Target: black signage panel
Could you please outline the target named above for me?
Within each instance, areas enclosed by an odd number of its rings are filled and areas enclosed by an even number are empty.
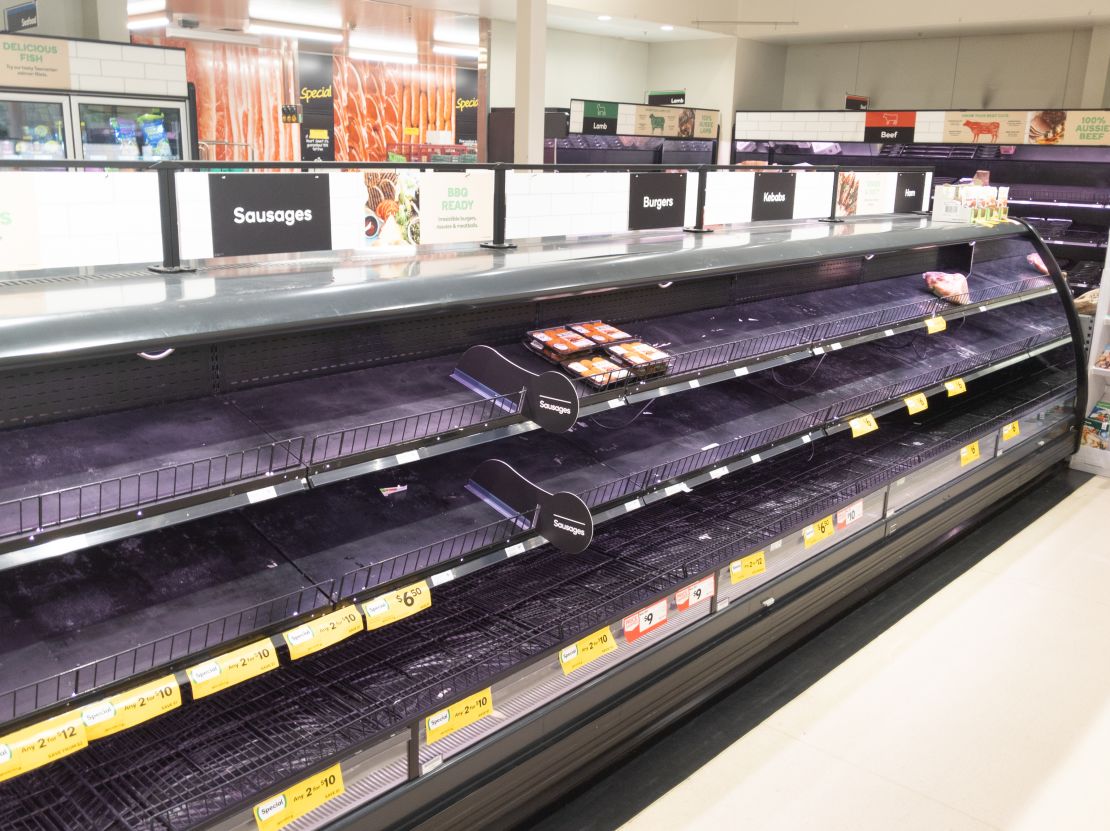
[[[308,111],[303,114],[300,129],[301,161],[335,161],[334,138],[334,120],[331,112],[324,113]]]
[[[25,2],[5,9],[6,32],[13,33],[38,27],[37,8],[37,2]]]
[[[795,177],[793,173],[761,172],[755,174],[752,214],[753,221],[788,219],[793,218],[795,195]]]
[[[582,131],[584,134],[599,135],[615,135],[617,131],[617,118],[596,118],[584,117]]]
[[[925,196],[926,180],[927,173],[922,172],[898,172],[894,206],[894,212],[899,213],[918,211],[923,210],[923,201]]]
[[[329,181],[326,175],[302,174],[210,174],[209,181],[213,251],[214,256],[226,256],[328,250],[332,249]]]
[[[478,137],[478,74],[476,69],[457,67],[455,71],[455,142],[472,141],[476,142]]]
[[[301,51],[298,55],[298,79],[299,87],[298,98],[304,112],[319,112],[333,113],[333,59],[331,54],[320,54]]]
[[[636,230],[683,226],[685,217],[686,173],[640,173],[632,174],[630,183],[629,230]]]
[[[686,95],[685,91],[673,91],[669,92],[656,92],[647,94],[647,105],[660,105],[664,106],[685,104]]]
[[[896,126],[892,127],[878,126],[865,126],[864,137],[864,142],[885,143],[910,143],[914,141],[915,126]]]

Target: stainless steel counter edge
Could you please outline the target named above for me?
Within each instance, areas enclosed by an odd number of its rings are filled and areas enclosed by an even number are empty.
[[[0,275],[0,364],[28,364],[50,358],[126,353],[277,332],[313,329],[379,319],[415,316],[450,307],[469,308],[697,277],[841,257],[975,241],[1027,233],[1019,226],[1007,223],[994,228],[938,223],[922,216],[895,216],[830,223],[803,221],[751,223],[701,235],[672,232],[644,232],[614,239],[532,243],[510,252],[457,248],[383,260],[361,252],[204,261],[195,273],[164,275],[142,270],[105,267]]]

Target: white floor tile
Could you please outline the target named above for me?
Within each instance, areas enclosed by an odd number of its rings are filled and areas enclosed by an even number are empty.
[[[1110,523],[1110,481],[1094,479],[863,648],[630,822],[629,829],[734,827],[742,818],[744,827],[878,829],[988,827],[1014,829],[1110,827],[1110,681]]]

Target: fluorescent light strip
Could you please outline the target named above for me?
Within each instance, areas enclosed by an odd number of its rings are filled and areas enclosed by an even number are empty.
[[[418,62],[417,56],[413,55],[397,53],[389,53],[354,50],[349,50],[348,55],[349,59],[386,63],[410,65],[416,65]]]
[[[391,54],[417,55],[418,49],[415,42],[395,38],[377,37],[350,33],[348,41],[349,48]]]
[[[435,44],[432,51],[436,54],[455,56],[459,57],[478,58],[480,50],[476,47],[442,44]]]
[[[157,16],[131,19],[127,23],[128,30],[135,30],[166,27],[169,23],[168,18],[164,15],[155,15]]]
[[[249,34],[255,34],[311,40],[333,43],[340,43],[344,39],[340,32],[294,26],[268,21],[259,21],[251,20],[245,31]]]
[[[164,12],[166,8],[166,0],[131,0],[127,5],[127,13],[129,16],[145,14],[157,12]]]

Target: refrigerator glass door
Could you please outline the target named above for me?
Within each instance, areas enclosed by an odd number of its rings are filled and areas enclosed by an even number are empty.
[[[172,101],[76,98],[74,102],[82,158],[89,160],[141,160],[182,159],[183,147],[186,143],[185,107],[183,102]]]
[[[40,159],[62,159],[70,155],[67,151],[68,115],[64,97],[39,96],[16,93],[0,92],[0,160]]]

